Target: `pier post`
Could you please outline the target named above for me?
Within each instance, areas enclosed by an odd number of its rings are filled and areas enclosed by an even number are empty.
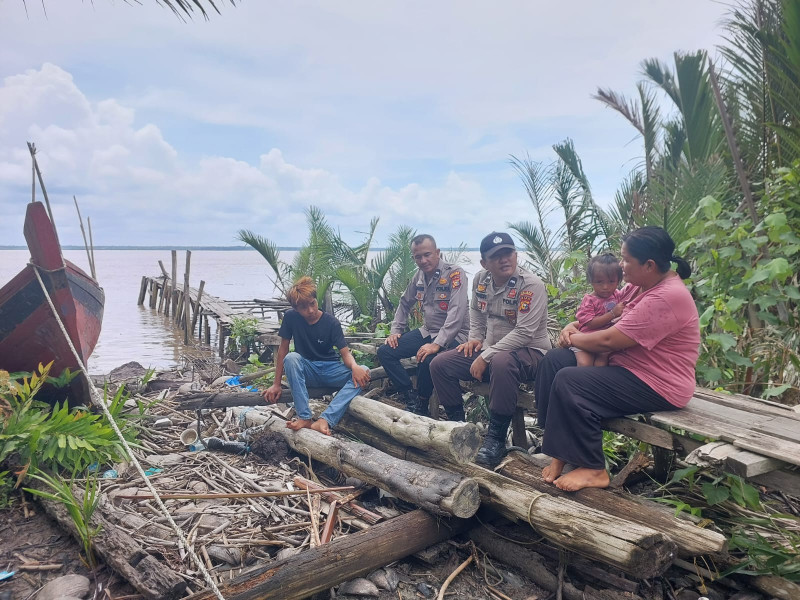
[[[147,276],[143,276],[141,282],[139,294],[137,302],[139,306],[143,305],[147,290]]]
[[[204,287],[205,283],[204,280],[201,280],[198,292],[198,295],[191,323],[191,327],[190,329],[192,337],[198,320],[198,317],[201,311],[201,301]],[[202,329],[202,320],[199,327]]]
[[[191,302],[189,286],[190,274],[190,269],[191,251],[186,249],[186,260],[184,280],[184,312],[183,316],[184,330],[184,344],[189,345],[190,311],[190,302]]]
[[[177,293],[177,250],[171,250],[172,268],[172,291],[171,295],[172,307],[172,312],[173,318],[177,318],[177,304],[178,300]]]

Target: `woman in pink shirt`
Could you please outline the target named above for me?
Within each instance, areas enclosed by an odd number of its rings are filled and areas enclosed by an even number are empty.
[[[698,313],[691,295],[681,280],[691,276],[691,268],[685,260],[673,255],[675,244],[664,228],[648,226],[634,231],[623,239],[621,264],[626,285],[620,292],[620,302],[625,305],[621,318],[610,328],[592,332],[581,332],[576,323],[568,324],[560,334],[560,348],[551,350],[539,363],[535,384],[538,419],[544,430],[543,452],[552,457],[552,463],[543,470],[544,479],[567,491],[574,491],[588,487],[607,487],[609,483],[602,450],[601,420],[635,413],[680,409],[688,403],[695,389],[695,365],[699,352],[700,337]],[[593,353],[610,352],[608,367],[576,367],[575,354],[569,346]],[[578,467],[564,475],[560,475],[566,463]],[[677,272],[671,270],[671,262],[677,263]]]

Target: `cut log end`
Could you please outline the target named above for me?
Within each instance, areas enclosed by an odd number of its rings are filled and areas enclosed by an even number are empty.
[[[480,505],[480,495],[478,483],[473,479],[465,478],[453,489],[450,495],[442,500],[441,507],[447,512],[459,518],[468,518],[473,516],[477,511]]]
[[[478,452],[482,443],[482,439],[478,427],[474,424],[468,423],[463,426],[454,428],[451,432],[450,438],[452,450],[451,455],[460,463],[466,463],[470,462],[474,459]]]

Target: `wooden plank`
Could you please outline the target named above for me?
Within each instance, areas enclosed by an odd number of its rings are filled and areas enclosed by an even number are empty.
[[[780,460],[768,457],[742,450],[738,450],[737,452],[727,457],[726,462],[727,470],[732,473],[742,477],[749,478],[783,468],[787,464]]]
[[[752,397],[740,394],[727,394],[703,388],[697,388],[693,398],[701,398],[717,404],[760,414],[766,414],[774,416],[787,418],[800,421],[800,414],[788,406],[767,400]]]
[[[652,445],[658,447],[672,450],[676,448],[675,440],[671,433],[660,428],[628,417],[622,417],[602,421],[602,427],[604,430],[616,432]]]
[[[714,415],[702,414],[698,411],[692,412],[685,410],[654,413],[650,416],[652,422],[664,427],[675,427],[716,440],[726,441],[740,448],[800,466],[800,443],[775,437],[746,429],[746,428],[719,421]],[[800,439],[800,431],[797,438]]]
[[[800,472],[788,468],[783,470],[778,470],[752,477],[750,481],[774,490],[777,490],[787,495],[800,497]]]

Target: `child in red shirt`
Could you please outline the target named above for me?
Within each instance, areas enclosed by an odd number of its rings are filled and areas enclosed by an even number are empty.
[[[622,277],[622,270],[618,260],[613,254],[607,253],[592,258],[587,265],[587,278],[593,289],[593,293],[585,295],[576,314],[576,319],[579,324],[579,330],[584,333],[608,328],[612,325],[612,321],[621,316],[626,303],[620,301],[620,292],[618,288]],[[606,366],[608,362],[608,353],[593,353],[571,348],[576,354],[577,366]]]

